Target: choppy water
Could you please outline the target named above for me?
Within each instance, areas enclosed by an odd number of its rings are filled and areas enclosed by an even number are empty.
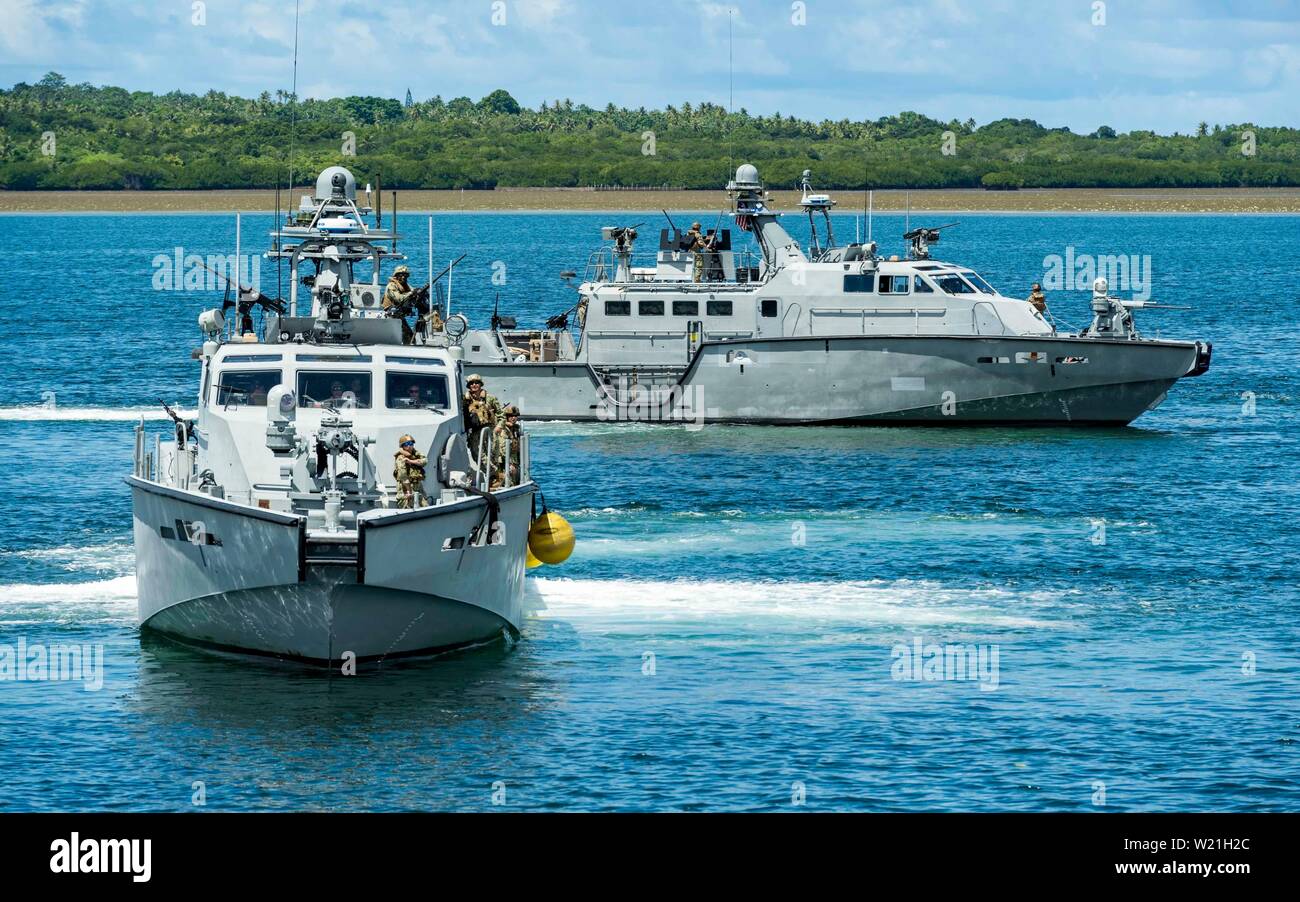
[[[105,685],[97,692],[69,682],[0,682],[0,809],[190,809],[195,780],[204,782],[207,809],[492,809],[494,787],[509,809],[787,810],[801,785],[810,810],[1092,810],[1103,782],[1107,810],[1300,809],[1300,637],[1295,340],[1300,220],[1284,217],[971,217],[945,234],[940,256],[969,262],[1005,291],[1041,278],[1046,254],[1151,254],[1155,298],[1193,308],[1138,316],[1147,331],[1214,340],[1215,369],[1174,389],[1165,405],[1125,430],[810,429],[537,424],[534,466],[550,502],[573,520],[580,542],[572,560],[529,581],[540,607],[517,643],[342,678],[210,657],[137,635],[127,490],[132,423],[160,398],[186,400],[192,394],[194,318],[212,296],[151,290],[154,254],[230,252],[234,222],[216,216],[0,216],[0,253],[6,285],[0,378],[0,644],[103,643]],[[584,261],[599,226],[619,220],[596,215],[462,215],[437,218],[439,248],[470,250],[454,306],[485,317],[494,291],[528,323],[572,303],[557,273]],[[893,679],[895,644],[996,647],[996,682]],[[1071,323],[1087,318],[1083,294],[1051,298]],[[267,217],[245,217],[244,242],[256,242]],[[876,217],[876,237],[901,231],[897,217]],[[423,223],[410,216],[411,252],[423,247]],[[505,263],[506,286],[491,284],[494,261]]]

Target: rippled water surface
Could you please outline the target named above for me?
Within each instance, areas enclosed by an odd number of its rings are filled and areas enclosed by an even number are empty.
[[[483,810],[502,800],[509,809],[788,810],[801,792],[810,810],[1093,810],[1103,794],[1107,810],[1295,810],[1300,807],[1300,617],[1296,382],[1300,220],[1284,217],[974,216],[945,233],[940,256],[969,263],[1010,294],[1042,276],[1047,254],[1150,254],[1155,298],[1191,309],[1138,313],[1147,332],[1214,341],[1215,367],[1126,430],[814,429],[535,424],[534,468],[550,503],[573,521],[580,543],[571,561],[529,579],[538,607],[519,642],[342,677],[212,657],[137,634],[127,473],[133,420],[193,394],[195,316],[214,296],[151,289],[155,254],[230,252],[235,233],[231,216],[0,216],[6,293],[0,377],[0,645],[103,644],[104,686],[92,692],[77,683],[0,681],[0,810],[189,809],[199,780],[209,809]],[[439,257],[470,251],[452,303],[482,320],[500,289],[502,307],[533,323],[573,302],[557,273],[582,264],[606,215],[440,215],[436,219]],[[970,644],[998,654],[991,680],[897,679],[895,646]],[[1086,296],[1056,292],[1051,301],[1067,323],[1087,318]],[[410,215],[412,267],[422,283],[424,221]],[[270,218],[247,216],[243,241],[259,242]],[[897,217],[876,217],[876,238],[902,231]],[[506,286],[491,284],[495,262],[505,263]],[[275,270],[264,265],[262,287],[274,294]]]

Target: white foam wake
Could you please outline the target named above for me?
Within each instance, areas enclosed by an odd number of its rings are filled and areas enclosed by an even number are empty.
[[[160,406],[120,407],[68,407],[35,405],[0,407],[0,421],[49,422],[79,422],[94,421],[115,422],[137,421],[142,418],[148,421],[169,419]],[[177,410],[180,415],[190,417],[194,415],[193,411]]]
[[[0,585],[0,632],[12,630],[25,625],[57,623],[79,625],[108,622],[131,624],[136,618],[137,585],[135,575],[125,575],[108,579],[84,582],[66,582],[42,584],[16,584]]]
[[[11,557],[53,566],[66,571],[103,574],[107,573],[128,574],[134,566],[134,548],[128,541],[94,545],[67,545],[52,547],[0,552],[0,566],[5,558]]]
[[[137,594],[136,576],[131,574],[97,581],[38,584],[14,584],[0,585],[0,604],[42,604],[54,602],[97,603],[113,604],[127,601],[134,602]]]
[[[614,624],[795,620],[867,626],[876,625],[920,626],[945,624],[1011,628],[1070,629],[1069,623],[1029,615],[1063,600],[1058,592],[1014,592],[998,589],[957,589],[925,581],[787,582],[737,581],[644,581],[528,577],[525,608],[543,617],[573,622],[600,622]],[[137,593],[136,576],[130,574],[96,581],[0,585],[0,623],[13,623],[27,616],[55,614],[60,619],[133,614]]]
[[[1071,624],[1026,615],[1026,611],[1041,610],[1061,600],[1058,592],[1014,592],[998,589],[959,589],[923,581],[775,582],[753,581],[660,581],[567,579],[532,576],[532,590],[545,604],[545,616],[566,621],[586,620],[612,622],[701,621],[768,618],[814,620],[851,624],[925,625],[930,624],[967,624],[1013,628],[1068,628]]]

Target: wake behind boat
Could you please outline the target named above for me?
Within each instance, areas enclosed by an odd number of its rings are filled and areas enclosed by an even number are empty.
[[[757,260],[734,250],[730,229],[682,231],[672,224],[660,231],[653,266],[634,263],[636,228],[606,227],[606,245],[592,255],[575,308],[551,319],[544,330],[518,329],[509,317],[494,317],[491,329],[469,332],[465,358],[505,393],[520,400],[530,417],[584,420],[796,424],[1053,424],[1121,426],[1161,403],[1174,382],[1206,372],[1212,351],[1209,343],[1146,339],[1136,329],[1132,310],[1161,305],[1112,297],[1104,278],[1094,282],[1091,326],[1075,334],[1062,333],[1027,301],[1004,296],[969,267],[931,259],[930,246],[940,238],[939,228],[911,229],[907,258],[881,256],[874,242],[835,244],[828,195],[812,193],[807,172],[801,205],[813,229],[807,252],[780,224],[754,166],[745,164],[728,186],[735,225],[758,244]],[[569,330],[569,314],[576,311],[579,333]],[[820,215],[826,227],[819,238],[816,221]]]
[[[522,614],[525,566],[536,485],[531,479],[526,433],[482,429],[475,449],[467,443],[461,406],[461,356],[458,348],[402,344],[403,320],[382,315],[380,266],[398,255],[395,230],[367,226],[351,172],[335,166],[319,175],[314,196],[275,232],[271,254],[289,261],[292,289],[289,306],[241,287],[236,324],[215,309],[204,313],[197,415],[192,421],[177,418],[175,440],[147,445],[142,424],[137,431],[132,489],[141,627],[206,647],[325,664],[437,652],[518,633]],[[296,316],[299,283],[311,287],[310,315]],[[249,310],[258,304],[266,309],[264,335],[254,334]]]

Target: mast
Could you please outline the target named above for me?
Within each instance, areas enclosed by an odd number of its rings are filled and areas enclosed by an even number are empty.
[[[751,164],[743,164],[736,169],[735,177],[728,184],[726,190],[733,199],[735,221],[741,230],[752,232],[759,244],[765,262],[770,270],[780,269],[791,263],[805,263],[809,260],[798,244],[778,222],[778,215],[765,206],[768,194],[761,182],[756,167]]]

